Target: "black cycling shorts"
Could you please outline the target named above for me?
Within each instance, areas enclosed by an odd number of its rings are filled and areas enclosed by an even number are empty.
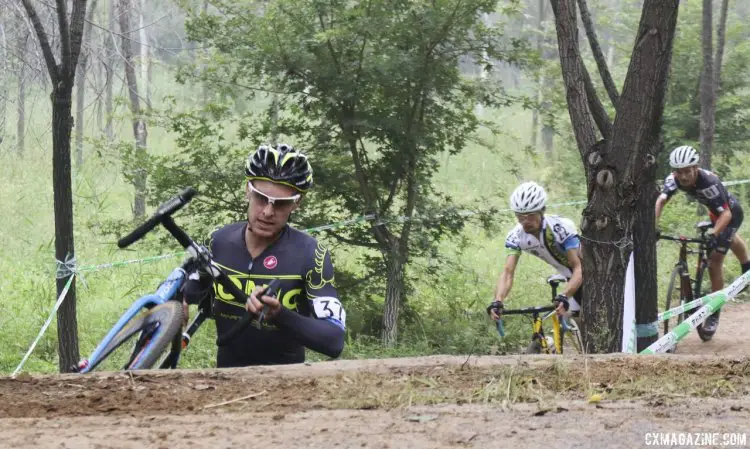
[[[716,235],[716,240],[717,246],[714,250],[722,254],[726,254],[730,248],[731,243],[734,237],[742,223],[744,218],[743,209],[738,202],[731,210],[732,216],[730,223],[727,226],[720,234]],[[714,224],[716,221],[715,217],[711,214],[711,220]]]

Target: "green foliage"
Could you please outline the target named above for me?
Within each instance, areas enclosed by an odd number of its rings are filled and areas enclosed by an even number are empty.
[[[430,180],[438,166],[437,156],[446,152],[459,152],[479,123],[472,110],[477,102],[494,103],[505,101],[496,88],[475,80],[462,79],[458,70],[458,57],[469,56],[481,62],[491,57],[511,59],[519,56],[523,47],[518,41],[501,48],[498,31],[486,28],[478,19],[480,14],[492,11],[495,1],[454,2],[333,2],[289,0],[267,3],[261,11],[257,5],[215,1],[223,15],[193,15],[186,25],[191,39],[213,46],[219,53],[207,78],[223,77],[284,95],[279,105],[289,119],[285,132],[313,156],[319,193],[314,203],[325,215],[311,211],[321,222],[362,213],[376,213],[380,216],[411,215],[413,209],[421,215],[433,216],[450,208],[450,199],[433,190]],[[371,230],[361,229],[347,234],[347,238],[369,247],[375,243]],[[455,217],[448,213],[446,219],[433,221],[436,238],[447,230],[455,230]],[[416,194],[416,208],[407,203],[407,185],[412,185]]]
[[[750,129],[747,125],[747,118],[750,113],[750,52],[745,23],[735,14],[731,12],[728,16],[725,47],[719,88],[717,92],[716,123],[713,152],[713,169],[723,175],[737,160],[750,138]],[[673,54],[667,104],[664,117],[664,143],[668,150],[680,145],[689,144],[699,148],[700,112],[699,86],[703,64],[701,50],[701,8],[681,8]],[[664,151],[662,165],[667,171],[669,151]]]

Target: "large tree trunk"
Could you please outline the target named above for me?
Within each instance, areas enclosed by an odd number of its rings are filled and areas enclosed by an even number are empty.
[[[74,258],[73,215],[70,150],[73,119],[71,114],[72,106],[72,90],[74,77],[57,82],[53,95],[53,174],[55,225],[55,252],[57,261],[63,261]],[[68,371],[79,359],[75,286],[74,280],[65,300],[60,307],[57,317],[59,353],[59,368],[61,372]],[[61,278],[57,280],[57,292],[61,293],[68,279]]]
[[[625,272],[631,248],[638,248],[634,254],[637,300],[637,323],[653,322],[656,317],[656,269],[653,201],[655,197],[654,166],[660,147],[658,143],[679,0],[645,0],[630,64],[622,92],[616,106],[617,115],[611,129],[611,140],[598,142],[589,107],[597,104],[588,96],[597,94],[585,87],[586,73],[578,48],[574,0],[559,0],[556,13],[559,50],[570,117],[587,176],[588,202],[582,220],[584,289],[585,297],[583,332],[588,352],[615,352],[620,350]],[[639,347],[654,340],[654,335],[639,339]]]
[[[128,36],[130,32],[130,16],[132,8],[129,0],[120,0],[119,7],[120,28],[122,36],[122,53],[124,61],[125,75],[129,96],[131,108],[133,133],[135,138],[136,147],[135,156],[134,179],[135,195],[133,213],[136,220],[143,218],[145,214],[146,180],[147,175],[145,165],[147,142],[147,131],[141,108],[137,80],[133,58],[132,42]]]
[[[702,29],[702,44],[703,66],[700,87],[700,102],[701,106],[700,125],[701,166],[707,169],[711,169],[712,150],[715,126],[715,109],[716,103],[713,62],[713,50],[712,43],[713,35],[712,8],[713,10],[712,0],[703,0]]]
[[[403,258],[398,249],[398,245],[396,245],[385,255],[387,271],[386,274],[386,290],[383,320],[383,343],[386,347],[390,347],[396,344],[398,337],[398,319],[404,293],[404,267]]]

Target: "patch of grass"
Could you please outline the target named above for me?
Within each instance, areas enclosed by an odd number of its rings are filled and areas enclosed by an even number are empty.
[[[352,373],[336,376],[334,380],[318,383],[330,397],[330,408],[407,408],[418,405],[451,404],[500,404],[527,403],[552,404],[568,400],[587,400],[594,393],[600,394],[606,401],[640,398],[657,401],[666,398],[695,397],[721,397],[740,396],[750,393],[750,364],[725,363],[720,366],[710,363],[666,363],[642,362],[631,359],[608,361],[602,360],[586,365],[568,359],[563,362],[535,359],[533,363],[490,367],[464,367],[421,368],[400,372],[396,370],[389,375],[381,373]]]

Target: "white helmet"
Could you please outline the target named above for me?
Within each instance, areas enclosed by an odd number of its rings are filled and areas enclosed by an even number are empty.
[[[687,145],[678,147],[671,152],[670,157],[670,167],[677,169],[686,167],[697,166],[699,163],[699,155],[693,147]]]
[[[547,200],[547,195],[543,188],[534,182],[526,182],[517,187],[512,194],[510,200],[511,209],[516,213],[528,213],[541,211],[546,206]]]

